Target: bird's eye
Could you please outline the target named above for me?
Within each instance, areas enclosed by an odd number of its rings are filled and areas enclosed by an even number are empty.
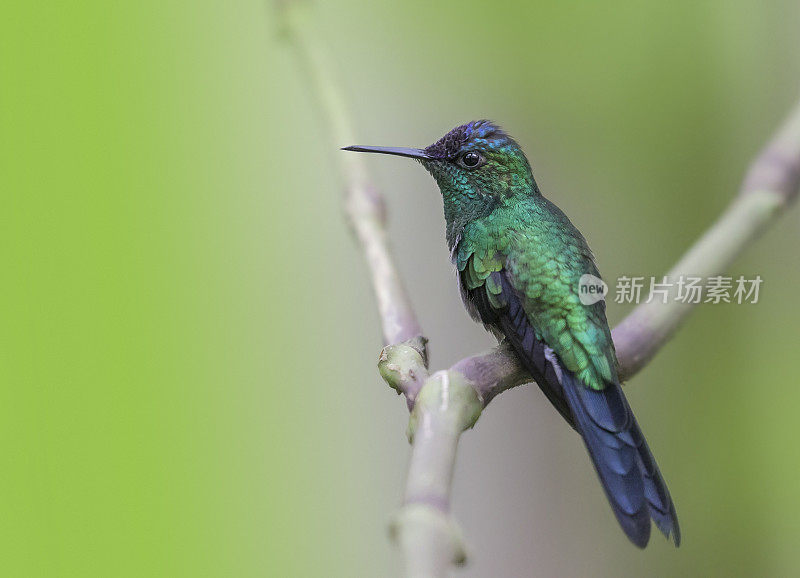
[[[459,158],[460,164],[466,168],[475,168],[484,162],[484,157],[479,153],[474,151],[470,151],[465,153]]]

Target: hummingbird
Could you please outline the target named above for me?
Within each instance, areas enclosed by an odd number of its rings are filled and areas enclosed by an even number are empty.
[[[615,516],[631,543],[643,549],[649,541],[652,521],[665,536],[679,546],[680,532],[675,507],[665,482],[623,392],[618,373],[618,363],[603,300],[581,299],[579,284],[585,275],[601,278],[588,242],[562,211],[542,194],[534,179],[530,163],[517,142],[490,120],[477,120],[458,126],[425,149],[350,145],[342,150],[403,156],[419,161],[438,183],[443,200],[447,244],[457,273],[461,296],[469,314],[502,341],[506,341],[560,415],[581,436]]]

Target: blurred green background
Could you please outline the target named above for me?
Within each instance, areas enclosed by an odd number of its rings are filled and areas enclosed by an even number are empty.
[[[364,267],[341,220],[336,155],[294,54],[281,38],[274,15],[263,2],[5,2],[0,10],[0,260],[2,272],[0,315],[0,558],[5,576],[311,576],[395,576],[400,560],[386,538],[387,521],[400,501],[407,455],[405,406],[379,379],[375,366],[381,337]],[[568,213],[592,243],[605,276],[662,274],[735,194],[746,166],[798,96],[800,72],[800,4],[790,0],[715,2],[317,2],[310,23],[331,49],[364,144],[426,145],[464,120],[488,117],[501,122],[525,146],[542,189]],[[453,509],[466,534],[472,561],[459,576],[791,576],[800,565],[800,473],[797,366],[800,217],[795,209],[737,262],[731,273],[764,277],[759,305],[704,306],[627,390],[673,493],[682,522],[684,545],[677,551],[656,535],[646,552],[633,548],[618,529],[580,443],[534,387],[501,395],[461,442]],[[391,158],[369,158],[375,180],[387,195],[397,256],[431,344],[433,366],[443,367],[492,343],[461,307],[443,237],[442,206],[433,182],[418,165]],[[611,321],[618,321],[630,307],[610,304]]]

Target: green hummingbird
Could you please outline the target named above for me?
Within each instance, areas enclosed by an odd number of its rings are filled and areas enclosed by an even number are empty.
[[[602,299],[586,304],[578,291],[584,275],[600,278],[591,250],[583,236],[562,211],[542,195],[534,179],[529,162],[517,142],[493,122],[481,119],[457,127],[425,149],[388,147],[350,146],[343,150],[398,155],[418,160],[438,183],[443,199],[447,242],[457,271],[462,298],[471,316],[499,338],[506,340],[561,416],[581,435],[611,506],[623,530],[636,546],[644,548],[650,539],[651,518],[663,534],[679,546],[680,534],[675,508],[665,482],[621,388],[616,355]]]

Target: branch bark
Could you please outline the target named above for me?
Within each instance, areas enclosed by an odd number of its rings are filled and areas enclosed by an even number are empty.
[[[800,186],[800,101],[767,145],[752,163],[740,191],[717,221],[703,234],[666,276],[672,281],[681,274],[690,274],[702,277],[718,275],[725,271],[742,251],[753,242],[796,200]],[[666,304],[655,301],[639,305],[612,332],[624,380],[631,377],[645,366],[672,336],[693,309],[693,305],[675,301],[670,294]]]
[[[364,254],[377,301],[385,343],[378,364],[381,376],[396,391],[405,395],[411,415],[407,434],[412,447],[403,505],[393,521],[391,534],[401,549],[408,577],[445,577],[451,565],[465,562],[466,557],[460,531],[450,516],[450,499],[454,466],[460,434],[472,427],[488,403],[502,391],[533,381],[505,344],[486,352],[466,358],[446,370],[429,374],[426,342],[392,256],[387,239],[385,201],[370,181],[361,155],[339,155],[337,159],[345,184],[344,201],[345,215]],[[667,274],[671,279],[685,273],[705,277],[722,273],[746,246],[752,243],[796,199],[800,185],[800,102],[777,133],[752,164],[740,192],[727,209]],[[277,2],[286,34],[292,41],[326,120],[335,148],[356,142],[342,91],[325,48],[311,28],[302,2]],[[621,379],[628,379],[642,369],[669,340],[694,307],[669,298],[666,303],[655,301],[637,306],[612,332],[619,361]]]

